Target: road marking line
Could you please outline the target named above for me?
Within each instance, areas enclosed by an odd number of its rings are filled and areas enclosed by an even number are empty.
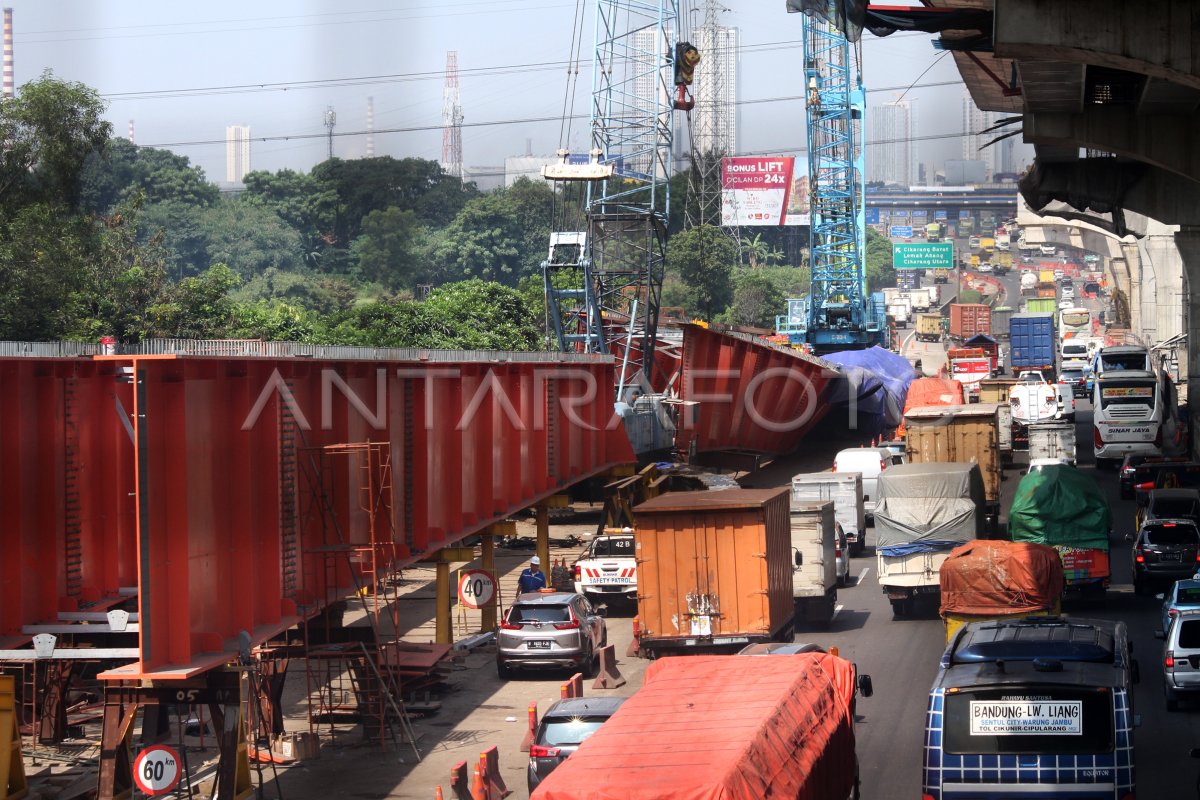
[[[831,614],[830,623],[832,623],[837,617],[840,612],[845,607],[841,604],[836,604],[832,616]]]
[[[856,580],[855,585],[859,585],[864,581],[866,576],[870,572],[870,567],[864,567],[860,572]]]

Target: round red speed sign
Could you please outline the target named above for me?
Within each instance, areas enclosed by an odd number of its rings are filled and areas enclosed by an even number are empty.
[[[472,609],[481,609],[489,606],[494,602],[496,595],[496,580],[490,572],[480,569],[473,569],[462,572],[458,584],[460,602]]]
[[[180,779],[180,760],[177,752],[167,745],[157,744],[143,749],[136,757],[133,764],[133,778],[137,788],[146,794],[152,796],[164,794],[174,790]]]

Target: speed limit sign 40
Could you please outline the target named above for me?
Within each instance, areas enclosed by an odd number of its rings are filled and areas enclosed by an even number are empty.
[[[461,572],[458,587],[459,602],[471,609],[480,609],[492,605],[496,596],[496,580],[490,572],[480,569],[474,569]]]
[[[180,760],[177,752],[167,745],[159,744],[144,748],[136,758],[133,765],[133,776],[136,786],[144,793],[151,796],[164,794],[174,790],[180,779]]]

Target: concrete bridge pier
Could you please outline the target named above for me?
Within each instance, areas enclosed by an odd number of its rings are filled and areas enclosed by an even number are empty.
[[[1175,234],[1175,242],[1184,266],[1184,291],[1187,299],[1184,330],[1188,334],[1186,366],[1181,363],[1181,369],[1187,369],[1187,393],[1190,416],[1190,427],[1193,432],[1192,457],[1200,457],[1200,436],[1195,433],[1200,430],[1200,370],[1194,371],[1187,368],[1194,359],[1200,364],[1200,337],[1195,336],[1195,324],[1200,321],[1200,226],[1182,226]]]

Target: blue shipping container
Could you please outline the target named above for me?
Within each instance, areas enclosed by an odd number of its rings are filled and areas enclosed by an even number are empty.
[[[1010,348],[1010,362],[1014,371],[1027,368],[1038,369],[1045,367],[1053,368],[1055,361],[1055,335],[1053,314],[1043,313],[1021,313],[1012,315],[1009,324]]]

